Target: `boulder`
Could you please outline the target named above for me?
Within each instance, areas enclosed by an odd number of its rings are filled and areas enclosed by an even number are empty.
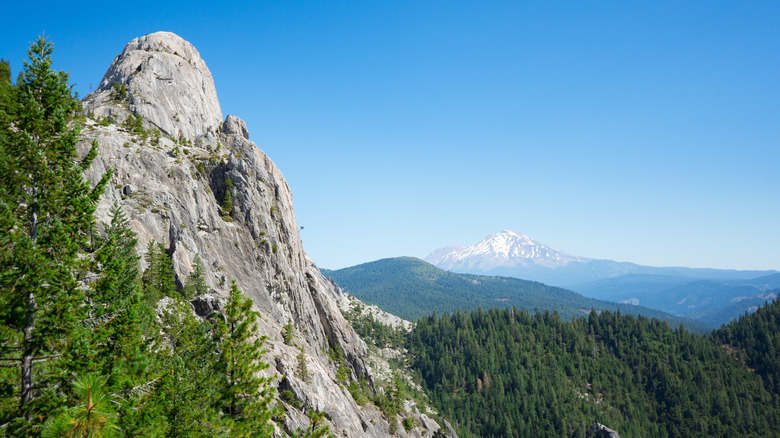
[[[602,424],[596,422],[590,429],[587,434],[588,437],[599,438],[620,438],[620,437],[617,431],[613,430]]]

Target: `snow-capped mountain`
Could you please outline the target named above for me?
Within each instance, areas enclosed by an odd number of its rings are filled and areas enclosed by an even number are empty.
[[[501,232],[490,235],[475,245],[466,247],[460,246],[452,246],[436,250],[426,257],[425,261],[445,270],[461,273],[508,276],[537,281],[556,286],[570,287],[579,292],[576,286],[586,282],[605,279],[613,279],[631,274],[660,275],[696,279],[748,279],[778,273],[774,271],[742,271],[673,267],[653,267],[609,260],[594,259],[572,255],[535,241],[528,237],[513,231],[505,230]]]
[[[425,260],[443,269],[454,271],[465,272],[479,271],[486,272],[499,268],[529,267],[536,266],[547,268],[555,268],[567,265],[573,262],[586,262],[591,259],[571,255],[533,240],[526,236],[510,230],[504,231],[490,235],[475,245],[467,247],[453,246],[437,250],[430,254]]]

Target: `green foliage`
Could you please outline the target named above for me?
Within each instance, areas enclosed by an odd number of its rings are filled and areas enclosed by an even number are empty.
[[[10,94],[0,128],[0,291],[0,334],[3,347],[0,353],[3,364],[16,366],[2,375],[5,389],[17,405],[3,401],[0,424],[12,423],[7,427],[17,435],[36,434],[43,414],[61,409],[65,387],[55,366],[74,339],[79,320],[85,318],[84,293],[79,281],[90,268],[92,259],[83,255],[88,249],[94,225],[93,211],[111,173],[105,174],[94,187],[82,176],[98,153],[95,143],[83,158],[76,154],[80,128],[71,121],[81,107],[72,96],[66,73],[51,71],[53,45],[40,37],[31,47],[22,72],[15,86],[9,90],[4,79],[2,88]]]
[[[336,366],[336,381],[343,383],[349,383],[351,378],[351,372],[347,364],[345,355],[342,348],[338,345],[334,347],[330,347],[328,352],[329,358]]]
[[[346,386],[349,392],[352,397],[359,406],[364,406],[369,400],[370,390],[366,381],[362,379],[358,381],[352,381]]]
[[[145,259],[147,264],[147,268],[143,274],[143,287],[144,293],[153,303],[163,297],[171,297],[176,294],[175,275],[171,259],[162,243],[157,243],[152,240],[148,243]]]
[[[370,314],[363,314],[362,310],[364,306],[359,304],[344,314],[345,318],[349,321],[356,333],[365,341],[369,341],[379,348],[384,348],[388,347],[395,348],[402,348],[405,344],[406,330],[393,327],[379,322]]]
[[[283,330],[282,334],[283,338],[283,341],[285,345],[292,345],[292,340],[294,336],[294,331],[293,326],[291,322],[289,322],[283,326]]]
[[[110,311],[122,308],[124,301],[138,292],[139,258],[136,252],[137,240],[134,233],[130,228],[130,223],[123,211],[115,201],[110,211],[111,224],[104,224],[106,236],[102,239],[101,246],[95,252],[95,258],[102,274],[93,286],[93,299],[108,306]]]
[[[161,138],[161,134],[159,130],[155,128],[155,129],[146,132],[150,135],[150,144],[151,144],[155,146],[159,146],[160,138]]]
[[[308,369],[307,361],[304,349],[301,345],[299,348],[299,353],[297,356],[297,364],[296,373],[299,379],[303,381],[308,381],[310,376]]]
[[[269,378],[257,376],[261,371],[268,368],[268,364],[260,360],[264,352],[263,343],[267,338],[258,335],[257,320],[259,316],[252,306],[252,300],[244,296],[233,281],[227,303],[224,310],[225,321],[218,320],[219,346],[218,370],[220,378],[221,396],[219,405],[229,428],[231,437],[242,437],[253,436],[257,434],[269,436],[274,432],[270,420],[273,414],[270,404],[273,399],[274,391]]]
[[[390,424],[391,430],[393,434],[397,431],[397,415],[402,412],[404,403],[407,398],[408,392],[401,376],[395,371],[389,384],[384,385],[383,391],[379,391],[370,398],[373,404],[381,410]]]
[[[303,404],[297,399],[292,391],[287,389],[280,392],[280,397],[283,401],[296,408],[300,408]]]
[[[192,271],[188,276],[184,288],[184,296],[187,298],[191,298],[202,295],[208,292],[209,289],[205,279],[205,271],[199,254],[196,254],[192,264]]]
[[[725,350],[742,363],[755,370],[757,374],[761,376],[767,388],[775,394],[780,394],[780,301],[776,300],[765,305],[752,314],[747,314],[714,332],[712,336],[717,343],[724,345]],[[780,290],[774,290],[776,296]]]
[[[89,374],[73,382],[76,392],[75,402],[78,404],[57,416],[49,419],[44,426],[42,436],[46,438],[63,437],[102,437],[107,438],[119,435],[119,429],[116,424],[116,413],[111,402],[110,397],[103,389],[104,381],[101,377],[94,374]]]
[[[112,86],[112,95],[113,99],[119,101],[124,100],[127,96],[127,89],[125,84],[118,82],[114,82]]]
[[[408,433],[415,427],[415,419],[412,417],[405,417],[402,423],[405,431]]]
[[[116,204],[110,209],[111,223],[96,227],[93,216],[96,204],[111,174],[107,173],[93,186],[82,176],[98,153],[96,143],[82,158],[75,153],[80,131],[73,117],[81,110],[67,83],[67,74],[51,72],[51,43],[40,38],[30,49],[30,59],[15,86],[11,86],[0,63],[0,295],[0,435],[26,437],[49,436],[132,437],[271,436],[271,390],[266,379],[255,376],[268,365],[260,360],[263,338],[257,334],[256,316],[249,301],[234,286],[224,312],[211,322],[195,317],[190,303],[177,290],[171,260],[163,245],[150,241],[144,258],[148,267],[140,278],[137,240],[122,209]],[[196,292],[204,290],[202,266],[197,258],[187,289]]]
[[[324,414],[310,409],[307,413],[310,423],[309,430],[303,431],[299,429],[298,432],[293,434],[293,438],[309,438],[334,437],[330,432],[330,426],[321,424],[324,422]]]
[[[398,425],[397,418],[394,416],[388,419],[389,425],[389,427],[388,432],[392,435],[393,435],[397,434],[398,430]]]
[[[232,197],[230,191],[226,191],[225,197],[222,204],[222,211],[224,216],[229,216],[231,215],[233,210],[233,206]]]
[[[143,126],[143,119],[141,115],[136,113],[137,114],[132,114],[127,118],[122,126],[132,133],[138,134],[144,139],[148,137],[149,133]]]
[[[3,59],[0,59],[0,123],[7,124],[9,115],[12,111],[12,98],[13,88],[11,78],[11,70],[9,62]]]
[[[770,436],[780,428],[780,400],[762,380],[710,338],[671,328],[666,322],[605,311],[565,322],[554,312],[530,314],[522,309],[494,309],[421,318],[413,331],[408,349],[413,361],[412,368],[440,413],[458,426],[459,436],[575,436],[587,426],[599,422],[619,431],[622,436]],[[766,327],[766,333],[777,333],[777,325]]]

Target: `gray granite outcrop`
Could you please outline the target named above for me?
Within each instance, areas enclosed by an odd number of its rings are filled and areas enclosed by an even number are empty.
[[[181,284],[192,269],[193,260],[200,255],[210,292],[193,300],[193,311],[208,319],[222,306],[233,279],[261,314],[260,334],[267,336],[265,360],[272,365],[265,373],[294,393],[305,407],[322,411],[336,437],[388,436],[388,423],[374,406],[358,406],[348,391],[336,381],[336,366],[328,357],[328,349],[339,347],[344,351],[352,377],[374,381],[366,362],[367,348],[339,311],[337,286],[326,280],[303,249],[293,208],[292,194],[285,178],[270,158],[250,140],[245,122],[232,115],[223,120],[210,71],[193,46],[173,33],[159,32],[132,40],[109,67],[98,89],[83,101],[90,117],[82,130],[82,151],[94,140],[99,144],[99,154],[88,174],[94,181],[111,168],[114,175],[97,209],[98,221],[109,222],[108,210],[116,201],[122,207],[139,239],[138,250],[143,256],[150,241],[163,242],[171,254],[177,280]],[[287,409],[285,428],[288,433],[308,426],[308,419],[299,409],[279,400]],[[401,428],[399,436],[432,436],[438,425],[426,417],[408,434]],[[296,374],[299,351],[303,348],[309,373],[308,380]],[[289,345],[283,342],[282,331],[285,324],[292,324],[295,335]],[[229,193],[233,209],[224,208]]]

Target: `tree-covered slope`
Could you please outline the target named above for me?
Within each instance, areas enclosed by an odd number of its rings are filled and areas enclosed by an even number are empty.
[[[557,310],[562,318],[568,319],[574,316],[584,316],[592,309],[614,311],[620,309],[623,313],[638,314],[666,320],[674,326],[684,323],[690,329],[702,331],[703,327],[697,323],[647,308],[598,300],[584,297],[572,291],[535,282],[506,277],[491,277],[447,272],[417,258],[401,257],[380,260],[334,271],[323,270],[324,274],[333,278],[343,289],[366,303],[374,304],[388,312],[409,320],[416,320],[435,311],[441,313],[470,309],[513,306],[526,309]]]
[[[715,341],[730,347],[730,351],[738,358],[752,368],[764,379],[766,386],[776,393],[780,393],[780,302],[776,300],[758,309],[754,314],[746,314],[729,324],[714,332],[712,336]],[[779,289],[776,293],[780,293]]]
[[[598,421],[628,437],[743,436],[776,436],[780,430],[780,398],[760,377],[710,338],[671,328],[665,322],[605,311],[566,323],[555,313],[533,313],[516,309],[479,310],[418,319],[408,346],[412,367],[436,407],[455,425],[461,437],[584,436],[588,427]],[[777,337],[777,330],[767,325],[759,330],[767,337]],[[755,324],[761,325],[764,318],[755,318]]]

